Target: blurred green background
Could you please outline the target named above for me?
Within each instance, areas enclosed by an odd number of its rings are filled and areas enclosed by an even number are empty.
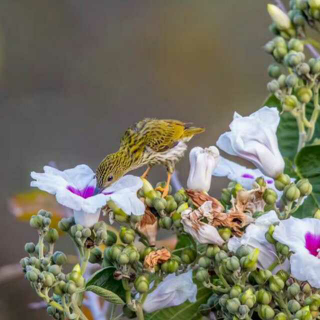
[[[0,266],[16,263],[25,254],[23,249],[25,242],[37,240],[35,232],[9,214],[7,203],[11,195],[28,190],[31,170],[40,172],[45,164],[53,160],[61,170],[83,163],[95,168],[106,154],[116,151],[121,134],[133,123],[145,117],[171,118],[194,122],[198,126],[205,126],[208,131],[192,140],[190,147],[198,145],[205,147],[214,144],[220,134],[227,130],[234,111],[244,114],[251,113],[261,105],[267,95],[266,84],[268,80],[266,69],[271,59],[261,48],[271,37],[268,28],[270,21],[266,9],[268,1],[232,0],[223,1],[213,0],[196,1],[184,0],[141,1],[125,0],[92,1],[78,0],[59,1],[39,0],[2,0],[0,4],[0,105],[1,172],[0,195],[1,223]],[[49,319],[44,310],[28,311],[28,303],[37,301],[37,297],[21,275],[14,280],[4,279],[0,284],[0,319]],[[186,181],[189,169],[187,156],[178,166],[182,180]],[[150,175],[153,181],[164,180],[165,169],[157,169]],[[217,195],[225,180],[213,179],[212,195]],[[72,246],[69,241],[64,240],[66,245]]]

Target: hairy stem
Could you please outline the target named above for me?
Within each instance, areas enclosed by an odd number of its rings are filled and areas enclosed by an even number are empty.
[[[136,306],[136,312],[138,320],[144,320],[144,314],[141,304],[138,303]]]
[[[79,308],[77,299],[78,293],[74,293],[71,297],[72,305],[72,307],[74,311],[78,316],[79,314],[80,319],[83,320],[88,320],[86,316],[85,316],[80,308]]]
[[[314,103],[314,107],[310,120],[310,127],[307,134],[307,140],[308,142],[312,140],[315,130],[317,120],[319,116],[320,111],[319,100],[319,85],[316,85],[313,90],[314,94],[313,99]]]
[[[39,236],[38,247],[39,245],[39,259],[42,259],[44,256],[44,236],[42,232],[41,232]]]
[[[82,259],[81,268],[81,274],[83,275],[85,273],[88,263],[90,255],[90,249],[86,249],[85,247],[84,251],[84,255]]]

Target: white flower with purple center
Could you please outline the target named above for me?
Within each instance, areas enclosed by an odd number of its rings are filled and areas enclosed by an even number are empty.
[[[275,108],[264,107],[247,117],[243,117],[237,113],[234,114],[234,118],[230,126],[231,131],[225,133],[220,136],[217,142],[217,146],[222,150],[231,155],[238,156],[251,162],[262,172],[267,176],[274,178],[277,178],[284,170],[285,164],[278,147],[278,143],[276,133],[280,118],[278,110]]]
[[[312,218],[298,219],[291,216],[289,219],[280,221],[280,224],[275,229],[273,236],[276,240],[288,246],[293,253],[290,258],[291,274],[297,279],[303,281],[308,281],[310,285],[316,288],[320,288],[320,220]]]
[[[31,172],[31,176],[35,181],[30,182],[32,187],[37,187],[40,189],[56,196],[57,202],[73,210],[76,223],[81,224],[89,228],[99,220],[101,208],[105,206],[109,200],[114,201],[116,205],[129,215],[140,215],[144,214],[145,207],[142,201],[137,198],[137,192],[143,185],[142,180],[138,177],[127,175],[123,177],[109,187],[103,190],[98,190],[95,174],[87,165],[79,165],[74,168],[61,171],[52,167],[44,166],[44,173]]]

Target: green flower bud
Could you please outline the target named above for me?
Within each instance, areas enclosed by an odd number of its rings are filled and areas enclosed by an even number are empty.
[[[316,210],[316,212],[314,214],[314,218],[316,219],[320,219],[320,209]]]
[[[218,264],[222,262],[223,260],[228,258],[228,256],[226,252],[222,250],[220,250],[215,256],[215,262]]]
[[[95,263],[99,263],[99,265],[102,261],[102,252],[99,248],[95,247],[97,248],[93,248],[90,253],[89,262],[93,264]]]
[[[27,253],[31,254],[35,252],[35,244],[31,242],[27,243],[26,243],[24,248]]]
[[[219,300],[219,304],[221,307],[225,307],[228,300],[229,300],[229,295],[227,294],[225,294],[221,296]]]
[[[55,243],[59,238],[59,235],[57,230],[53,228],[50,228],[48,232],[47,233],[44,238],[45,240],[46,241],[51,244]]]
[[[302,11],[308,8],[308,0],[295,0],[295,2],[296,8]]]
[[[65,287],[65,291],[69,294],[71,295],[75,293],[77,291],[77,287],[76,284],[72,281],[68,281],[68,282]]]
[[[320,1],[318,0],[308,0],[308,2],[309,6],[313,9],[320,9]]]
[[[172,227],[173,221],[170,217],[163,217],[165,218],[161,218],[159,221],[159,223],[160,227],[164,228],[168,230]]]
[[[260,289],[256,294],[257,300],[258,303],[266,305],[270,304],[272,300],[272,296],[270,292],[269,292],[264,289]]]
[[[179,265],[178,261],[174,259],[171,259],[166,262],[167,264],[167,269],[166,267],[167,271],[165,272],[170,273],[174,273],[178,270],[179,266]]]
[[[200,282],[204,282],[208,280],[209,278],[209,274],[207,270],[205,269],[199,268],[196,274],[196,279]]]
[[[294,283],[288,287],[287,291],[290,296],[293,297],[297,296],[300,292],[300,286],[296,283]]]
[[[288,49],[291,50],[298,52],[303,52],[304,48],[304,46],[303,42],[297,39],[291,39],[288,43]]]
[[[29,261],[30,265],[34,266],[35,268],[39,269],[41,265],[41,263],[39,259],[35,257],[31,257]]]
[[[240,267],[240,263],[239,259],[235,256],[231,256],[233,257],[228,258],[225,260],[226,264],[225,264],[227,269],[232,272],[237,271]]]
[[[135,262],[139,261],[140,256],[138,252],[133,250],[132,250],[129,255],[129,263],[132,264]]]
[[[266,203],[270,205],[272,205],[276,203],[278,197],[276,192],[272,189],[268,188],[269,189],[266,189],[263,195],[263,198]]]
[[[208,257],[204,256],[200,258],[198,262],[199,266],[206,269],[207,268],[210,266],[211,261]]]
[[[76,232],[78,231],[77,226],[78,225],[74,225],[70,228],[70,232],[73,237],[75,237]]]
[[[258,314],[261,319],[264,320],[274,319],[275,313],[275,311],[268,305],[259,305],[258,310]]]
[[[247,305],[250,309],[253,308],[256,302],[256,297],[251,288],[250,288],[245,291],[245,292],[241,294],[239,299],[240,299],[241,304],[243,304]]]
[[[122,245],[113,245],[111,248],[111,257],[113,260],[117,260],[118,256],[120,255],[124,248]]]
[[[67,261],[67,257],[64,253],[60,251],[56,251],[53,256],[52,258],[54,263],[61,266],[62,265],[66,263]]]
[[[302,308],[301,307],[301,306],[298,301],[297,301],[293,299],[289,301],[288,302],[288,308],[291,313],[295,313]]]
[[[195,250],[187,248],[188,249],[184,249],[181,254],[181,259],[183,263],[188,264],[193,263],[195,260],[197,256],[197,254]]]
[[[48,270],[48,271],[54,275],[55,276],[57,276],[60,272],[61,274],[61,267],[57,265],[51,265]]]
[[[310,71],[310,66],[306,63],[302,63],[298,65],[297,68],[297,73],[300,75],[305,75],[309,73]]]
[[[269,280],[269,287],[272,292],[279,292],[283,289],[285,284],[283,280],[278,276],[277,275],[273,275]]]
[[[176,201],[173,199],[169,199],[171,200],[167,201],[166,209],[165,210],[169,213],[170,213],[177,209],[178,205]]]
[[[285,187],[284,191],[284,195],[287,200],[291,202],[296,200],[299,199],[300,195],[300,191],[294,183],[291,184]]]
[[[67,277],[68,281],[73,281],[76,285],[78,287],[82,287],[84,285],[85,281],[82,275],[81,276],[81,272],[77,271],[71,271],[73,272],[69,273]]]
[[[241,316],[241,318],[243,318],[250,312],[250,308],[246,305],[240,305],[239,310],[238,308],[238,312]]]
[[[299,26],[303,27],[305,25],[306,21],[304,16],[300,14],[296,14],[298,15],[295,15],[293,19],[293,23],[297,26]]]
[[[46,228],[47,227],[51,224],[51,219],[49,218],[43,218],[43,224]]]
[[[255,179],[255,181],[258,185],[262,187],[266,187],[267,185],[267,184],[264,178],[263,177],[259,177]]]
[[[45,217],[51,219],[52,217],[52,213],[43,209],[42,209],[38,211],[37,215],[40,216],[44,217],[45,219]]]
[[[312,320],[312,315],[311,315],[309,306],[305,306],[307,307],[304,307],[298,311],[296,312],[295,317],[296,318],[303,320]]]
[[[128,229],[124,227],[122,227],[119,234],[120,238],[123,243],[129,244],[133,242],[135,238],[135,233],[133,229]]]
[[[257,264],[259,253],[259,249],[255,248],[250,254],[246,256],[241,258],[240,261],[241,265],[243,268],[248,270],[251,271],[255,270],[257,266]]]
[[[23,258],[20,260],[20,265],[24,268],[26,268],[29,264],[30,259],[27,257]]]
[[[298,78],[295,74],[291,74],[286,77],[286,84],[289,88],[293,88],[294,87],[298,84],[299,79]],[[292,97],[296,97],[294,96],[286,96],[290,98],[285,99],[284,103],[292,107],[297,104],[298,101]]]
[[[249,246],[241,245],[236,251],[236,255],[239,259],[243,257],[248,256],[252,251],[252,250]]]
[[[137,278],[134,284],[135,288],[138,292],[142,294],[147,292],[149,289],[149,283],[148,279],[145,276],[141,276]]]
[[[129,263],[129,257],[126,253],[122,253],[118,256],[117,260],[120,265],[125,265]]]
[[[268,12],[273,21],[276,25],[279,30],[287,30],[291,28],[291,22],[289,18],[285,12],[284,12],[278,7],[274,5],[270,4],[269,3],[267,7],[268,11]]]
[[[26,274],[26,278],[31,282],[36,282],[38,280],[38,276],[36,272],[31,270],[30,272],[29,270]]]
[[[310,67],[311,65],[311,70],[313,74],[317,74],[320,73],[320,61],[319,59],[315,60],[310,59],[309,62]]]
[[[75,236],[75,238],[79,238],[78,239],[82,238],[82,232],[80,231],[76,231]]]
[[[312,90],[308,88],[304,87],[299,89],[297,93],[297,97],[301,103],[307,103],[311,101],[312,97]]]
[[[226,204],[230,204],[232,195],[231,194],[230,190],[226,189],[228,188],[223,188],[225,189],[222,189],[221,197],[221,201]],[[276,81],[274,82],[276,82],[277,89],[274,90],[276,91],[271,91],[271,90],[269,91],[273,93],[276,92],[279,88],[278,81],[274,80],[270,82]]]
[[[206,256],[211,259],[214,258],[217,253],[221,251],[220,250],[219,246],[215,245],[208,245],[206,252]]]
[[[288,319],[286,315],[287,314],[280,312],[282,313],[278,313],[275,317],[274,320],[287,320]]]
[[[270,270],[259,269],[261,270],[256,270],[252,272],[251,271],[251,276],[254,278],[257,283],[261,285],[265,283],[272,275],[272,272],[268,271]]]
[[[30,220],[30,226],[33,228],[37,229],[41,229],[43,226],[43,220],[42,216],[39,216],[33,215]]]
[[[53,274],[49,272],[43,272],[44,277],[43,284],[46,287],[52,287],[53,283],[54,285],[55,279],[55,278]]]
[[[227,300],[226,305],[226,309],[227,309],[229,313],[234,314],[236,314],[237,313],[239,308],[241,304],[239,300],[240,299],[234,298]]]
[[[294,95],[289,95],[291,96],[286,96],[283,101],[283,106],[282,104],[283,111],[285,111],[289,112],[295,109],[299,104],[298,100],[297,99]]]
[[[154,198],[153,201],[153,207],[158,211],[156,212],[160,213],[165,210],[167,203],[167,201],[165,199],[161,198]]]
[[[278,79],[278,82],[280,89],[284,89],[286,86],[286,77],[283,73]]]
[[[181,219],[181,213],[175,212],[174,212],[171,217],[172,220],[175,227],[179,227],[182,226]]]
[[[84,228],[82,231],[82,237],[87,238],[89,238],[91,235],[91,230],[88,228]]]
[[[271,78],[276,78],[274,79],[278,78],[281,74],[281,70],[279,66],[274,64],[271,64],[268,69],[268,73]]]
[[[308,179],[300,179],[296,185],[300,192],[301,196],[307,196],[311,194],[312,192],[312,186],[309,181]]]
[[[219,234],[223,240],[228,241],[230,238],[232,234],[231,229],[226,227],[224,228],[219,228],[219,231],[218,229]]]
[[[307,294],[307,295],[312,293],[312,289],[309,283],[308,282],[304,282],[301,286],[301,289],[303,293]]]
[[[188,209],[189,206],[188,203],[184,203],[180,204],[177,210],[177,213],[181,213],[180,214],[187,209]]]
[[[150,253],[155,250],[155,249],[151,247],[147,247],[141,252],[140,256],[140,260],[144,260],[146,256]]]
[[[238,285],[236,285],[232,287],[229,293],[230,298],[238,298],[242,292],[242,290],[240,286]]]
[[[266,43],[264,47],[264,49],[267,53],[272,54],[272,52],[273,52],[275,48],[275,44],[274,41],[270,41]]]
[[[105,241],[105,243],[107,246],[111,246],[117,242],[117,236],[113,231],[107,230],[107,237]]]
[[[74,222],[73,218],[64,218],[60,220],[58,224],[59,229],[65,232],[68,232],[73,224],[74,224]]]
[[[243,186],[239,183],[236,183],[236,184],[232,190],[232,194],[235,198],[236,197],[238,192],[242,190],[243,190]]]

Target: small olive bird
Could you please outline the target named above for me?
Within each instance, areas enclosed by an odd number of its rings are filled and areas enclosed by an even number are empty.
[[[121,139],[119,150],[115,153],[106,156],[99,165],[96,171],[97,184],[99,188],[106,188],[130,171],[145,165],[149,166],[142,176],[145,179],[153,166],[160,164],[166,166],[168,175],[166,186],[163,189],[159,188],[163,192],[162,196],[165,197],[168,193],[171,176],[174,170],[176,164],[182,157],[187,148],[186,142],[190,140],[195,135],[204,132],[204,128],[191,127],[190,124],[175,120],[144,119],[136,123],[126,131]]]

